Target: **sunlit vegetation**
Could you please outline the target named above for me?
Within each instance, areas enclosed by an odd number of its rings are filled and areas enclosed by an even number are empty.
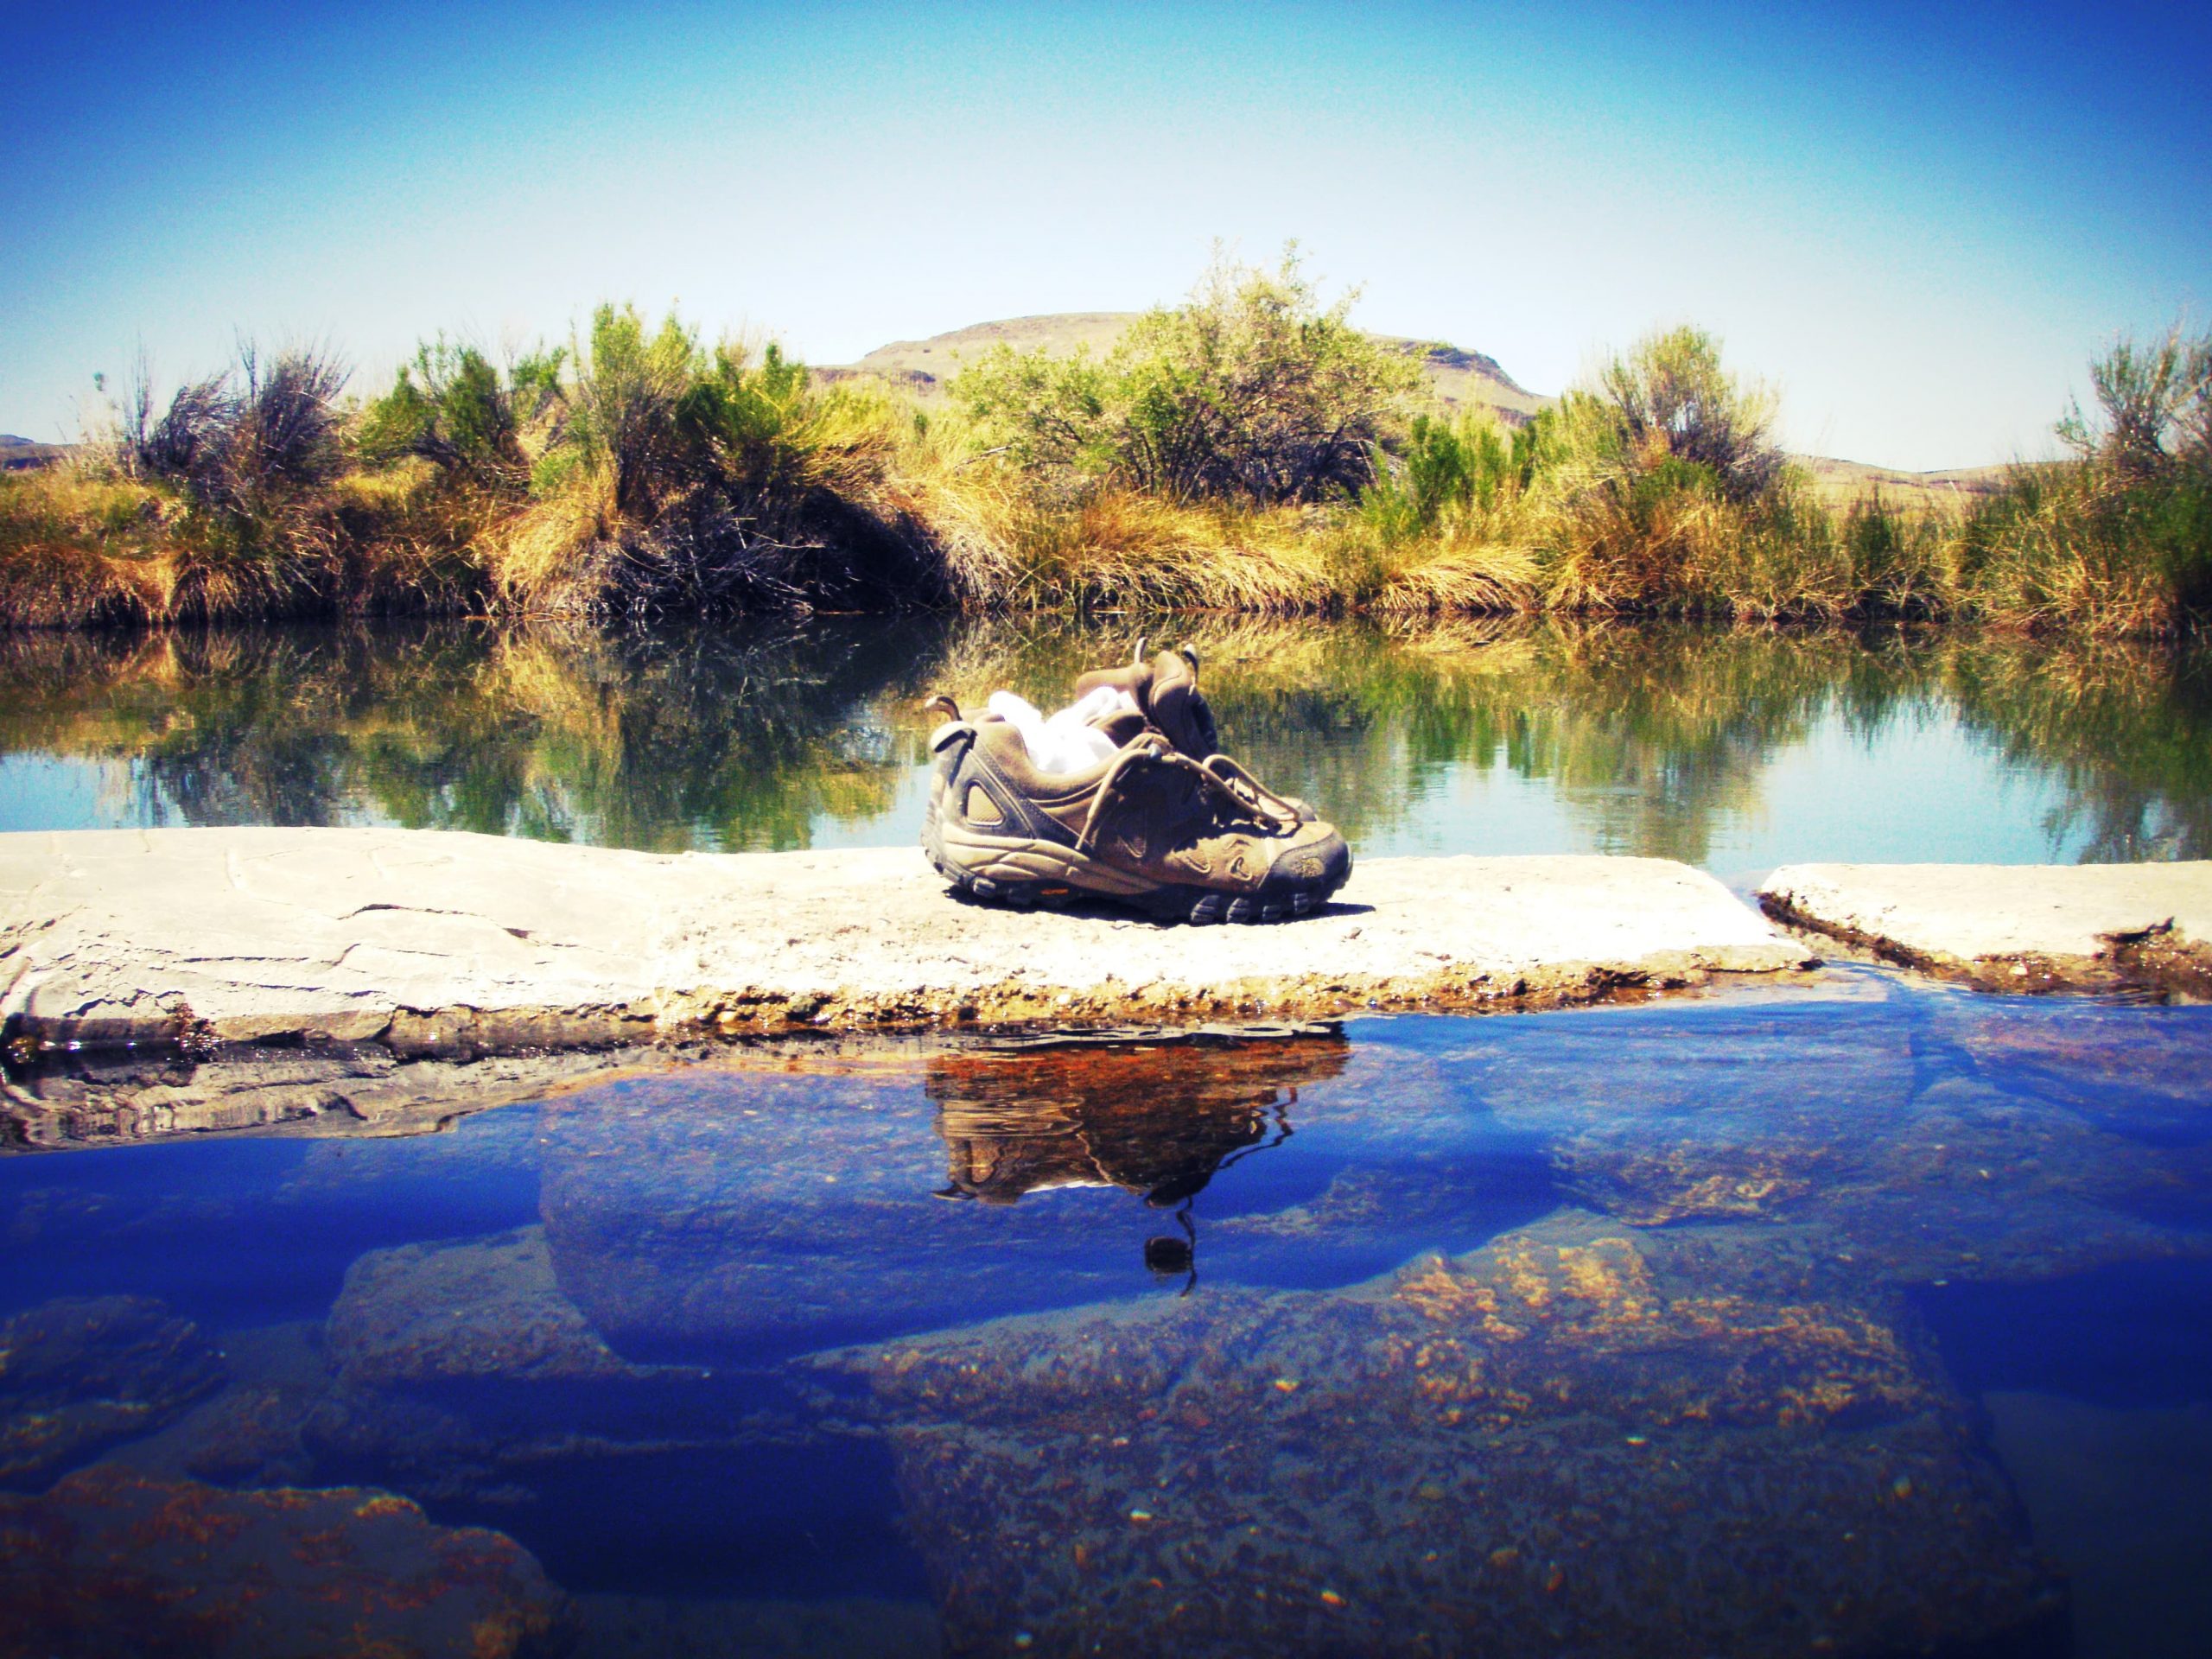
[[[20,626],[87,626],[403,613],[636,620],[804,607],[1078,613],[1111,608],[1393,616],[1545,613],[1836,622],[1902,618],[2107,634],[2174,634],[2212,610],[2212,337],[2120,342],[2092,367],[2096,406],[2059,423],[2069,459],[2015,467],[1995,492],[1963,507],[1825,502],[1773,442],[1774,394],[1731,372],[1712,335],[1683,327],[1642,340],[1523,423],[1436,404],[1412,360],[1350,326],[1348,296],[1325,305],[1292,255],[1270,270],[1217,259],[1185,303],[1147,314],[1104,355],[991,353],[954,379],[947,404],[923,410],[889,390],[822,382],[774,346],[706,342],[683,321],[602,305],[569,342],[498,361],[470,344],[429,341],[381,392],[349,397],[346,371],[327,351],[254,352],[157,404],[143,368],[103,431],[67,463],[0,474],[0,617]]]

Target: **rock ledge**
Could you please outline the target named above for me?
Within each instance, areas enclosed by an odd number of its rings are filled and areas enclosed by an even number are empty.
[[[1529,1006],[1698,983],[1719,972],[1767,973],[1806,965],[1808,955],[1703,874],[1669,861],[1585,857],[1400,859],[1365,863],[1325,913],[1269,927],[1165,927],[1107,910],[1065,913],[1006,912],[955,901],[916,849],[668,856],[454,833],[373,829],[207,829],[0,836],[0,1014],[17,1043],[379,1043],[403,1060],[597,1046],[690,1033],[1253,1014],[1299,1018],[1370,1007]]]
[[[1758,894],[1763,909],[1777,919],[1869,949],[1885,959],[1997,991],[2146,989],[2196,996],[2212,995],[2212,861],[2104,866],[2004,866],[1808,864],[1784,867],[1769,878]]]

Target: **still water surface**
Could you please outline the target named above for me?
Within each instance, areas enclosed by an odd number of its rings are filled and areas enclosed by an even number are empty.
[[[730,1050],[397,1139],[276,1134],[0,1158],[0,1653],[134,1651],[149,1619],[188,1623],[189,1651],[324,1651],[374,1638],[426,1651],[756,1652],[2196,1654],[2212,1610],[2212,1008],[1990,997],[1845,966],[1816,986],[1562,1014],[1371,1020],[1282,1042]],[[1605,850],[1683,856],[1738,881],[1796,858],[2117,859],[2212,854],[2212,696],[2200,657],[1927,639],[1542,628],[1421,632],[1205,625],[1195,630],[1227,740],[1266,779],[1321,803],[1363,853]],[[1116,639],[824,619],[804,630],[612,642],[449,630],[0,645],[0,828],[182,823],[403,823],[673,849],[907,842],[918,829],[925,691],[1053,693]]]
[[[1230,748],[1276,786],[1322,804],[1362,854],[1592,851],[1676,856],[1736,879],[1802,860],[2064,862],[2212,855],[2212,658],[2205,652],[1923,637],[1497,626],[1388,632],[1357,626],[1199,621],[1189,626]],[[1122,624],[1041,633],[1033,626],[826,618],[807,624],[609,640],[457,627],[178,637],[149,641],[16,638],[0,643],[0,830],[200,823],[404,823],[668,850],[912,843],[919,835],[931,690],[976,701],[1002,685],[1053,707],[1080,669],[1122,659],[1132,642]]]
[[[467,1117],[448,1135],[393,1140],[263,1136],[0,1160],[6,1484],[26,1492],[103,1453],[40,1500],[48,1535],[14,1568],[73,1573],[57,1618],[151,1596],[144,1568],[48,1542],[199,1479],[227,1489],[375,1486],[518,1541],[569,1597],[556,1618],[586,1651],[1524,1652],[2188,1654],[2212,1616],[2211,1011],[1997,999],[1847,968],[1820,990],[1521,1018],[1368,1020],[1302,1040],[726,1058]],[[94,1392],[135,1409],[23,1430],[29,1411]],[[218,1585],[242,1567],[217,1530],[195,1571]],[[542,1585],[505,1585],[513,1618],[553,1606]]]

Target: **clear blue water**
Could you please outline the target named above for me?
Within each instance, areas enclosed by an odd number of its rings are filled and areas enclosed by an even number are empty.
[[[378,1640],[410,1650],[639,1655],[854,1652],[2196,1654],[2212,1600],[2212,1008],[1993,997],[1844,966],[1810,986],[1548,1015],[1374,1020],[1277,1043],[723,1050],[391,1139],[334,1127],[0,1156],[0,1651],[142,1652],[157,1628],[190,1651],[312,1652]],[[1363,854],[1605,850],[1684,857],[1738,885],[1800,859],[2076,861],[2212,855],[2212,696],[2202,654],[1931,638],[1533,628],[1416,632],[1198,622],[1209,689],[1230,747],[1274,784],[1321,803]],[[0,642],[0,830],[224,823],[397,823],[664,849],[906,843],[918,828],[928,690],[1038,696],[1127,647],[1117,633],[824,619],[801,631],[607,640],[447,629]],[[311,1527],[286,1493],[361,1488]]]
[[[2128,1518],[2156,1544],[2114,1561],[2100,1516],[2130,1465],[2200,1468],[2212,1444],[2212,1009],[1988,998],[1853,968],[1810,989],[1516,1018],[1359,1020],[1336,1034],[1267,1043],[724,1056],[463,1118],[448,1134],[400,1139],[261,1135],[0,1160],[1,1307],[17,1346],[80,1298],[149,1297],[222,1357],[146,1432],[82,1450],[155,1479],[378,1487],[417,1498],[436,1522],[500,1529],[572,1594],[563,1629],[588,1651],[632,1651],[643,1629],[692,1652],[751,1651],[807,1608],[817,1638],[886,1649],[1160,1651],[1412,1650],[1414,1625],[1551,1632],[1572,1651],[1661,1651],[1684,1628],[1732,1631],[1718,1651],[1776,1651],[1825,1634],[1823,1651],[2194,1652],[2212,1562],[2203,1506]],[[140,1334],[110,1359],[150,1400],[185,1361]]]

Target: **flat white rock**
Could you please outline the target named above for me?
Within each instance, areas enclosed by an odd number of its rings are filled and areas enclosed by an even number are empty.
[[[1931,957],[1968,963],[1991,958],[2087,959],[2110,954],[2114,944],[2167,929],[2199,946],[2212,944],[2212,861],[2133,864],[2050,866],[1805,864],[1778,868],[1759,890],[1762,899],[1778,901],[1811,925]]]
[[[849,1021],[1039,1014],[1031,1003],[1072,995],[1086,1016],[1217,996],[1231,986],[1285,1014],[1378,995],[1402,1007],[1440,983],[1511,988],[1516,976],[1649,974],[1670,981],[1719,970],[1771,971],[1802,965],[1807,954],[1708,876],[1670,861],[1597,857],[1395,859],[1364,862],[1325,914],[1271,926],[1162,927],[1134,915],[1014,912],[956,901],[917,849],[672,856],[448,832],[359,828],[157,830],[0,835],[0,1014],[30,1035],[109,1039],[175,1029],[181,1007],[217,1037],[240,1041],[313,1030],[353,1040],[376,1037],[397,1016],[517,1011],[557,1019],[611,1014],[674,1029],[741,1007],[836,1000]],[[530,1040],[563,1040],[549,1025]]]

